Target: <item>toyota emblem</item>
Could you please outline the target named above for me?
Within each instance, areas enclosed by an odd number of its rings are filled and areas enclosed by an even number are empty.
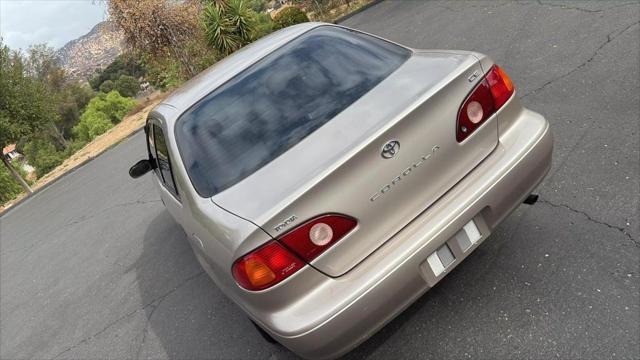
[[[396,140],[393,140],[388,142],[382,147],[381,156],[386,159],[389,159],[395,156],[399,151],[400,147],[400,143]]]

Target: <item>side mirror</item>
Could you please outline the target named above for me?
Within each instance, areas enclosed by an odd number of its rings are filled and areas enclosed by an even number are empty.
[[[139,161],[135,164],[129,169],[129,174],[132,178],[136,178],[140,177],[153,169],[153,165],[148,159],[144,159]]]

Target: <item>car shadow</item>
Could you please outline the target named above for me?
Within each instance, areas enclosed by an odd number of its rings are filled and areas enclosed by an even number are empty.
[[[134,269],[147,321],[140,335],[140,348],[136,350],[138,358],[271,358],[275,353],[277,358],[288,357],[286,349],[266,342],[262,339],[244,313],[221,292],[201,268],[194,255],[183,230],[164,209],[150,224],[145,232],[141,255],[134,265]]]

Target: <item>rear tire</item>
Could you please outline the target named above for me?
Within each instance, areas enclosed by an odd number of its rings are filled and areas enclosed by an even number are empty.
[[[251,321],[252,325],[253,324],[264,340],[272,344],[277,344],[278,342],[268,333],[252,320]]]

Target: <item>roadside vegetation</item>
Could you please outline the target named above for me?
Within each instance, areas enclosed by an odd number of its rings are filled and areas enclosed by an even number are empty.
[[[16,143],[16,150],[25,156],[21,161],[10,161],[2,155],[4,166],[0,167],[0,205],[24,192],[31,193],[30,185],[57,167],[99,136],[117,125],[127,114],[147,105],[138,103],[134,98],[148,95],[152,89],[169,91],[225,57],[250,43],[279,29],[307,21],[330,21],[358,8],[372,0],[293,0],[284,2],[279,0],[189,0],[183,1],[161,0],[107,0],[109,18],[123,33],[128,50],[85,82],[74,81],[59,65],[54,48],[36,44],[25,51],[7,48],[0,37],[0,148]],[[35,168],[35,174],[28,176],[23,166],[26,162]]]

